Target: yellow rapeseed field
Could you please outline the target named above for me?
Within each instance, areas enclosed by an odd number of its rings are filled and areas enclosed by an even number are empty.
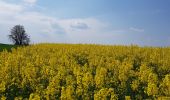
[[[2,52],[0,52],[0,96],[1,100],[58,100],[58,99],[65,100],[118,100],[116,99],[125,100],[138,100],[149,99],[170,100],[170,48],[168,47],[160,48],[162,47],[149,47],[127,46],[92,45],[74,44],[38,44],[25,47],[20,47],[9,52],[5,50]]]

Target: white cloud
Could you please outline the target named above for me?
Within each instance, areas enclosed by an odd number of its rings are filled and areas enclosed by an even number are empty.
[[[84,30],[89,28],[87,24],[86,23],[82,23],[78,22],[79,23],[75,23],[70,26],[71,28],[75,29]]]
[[[129,29],[130,31],[139,32],[144,32],[144,29],[134,27],[130,27]]]
[[[60,27],[66,28],[64,29],[68,32],[67,33],[73,32],[77,32],[81,31],[82,32],[86,32],[91,31],[91,33],[94,32],[96,32],[103,29],[103,28],[107,27],[107,24],[102,22],[95,18],[77,18],[75,19],[62,19],[58,20],[58,23],[62,26]],[[79,30],[80,27],[82,28],[82,26],[81,27],[80,24],[83,25],[82,24],[86,26],[83,26],[83,27],[87,27],[86,28],[85,30]]]
[[[36,0],[23,0],[24,2],[32,5],[36,3],[38,1]]]
[[[12,14],[20,12],[24,9],[23,8],[21,5],[12,4],[2,1],[0,1],[0,13],[1,15],[6,14]]]

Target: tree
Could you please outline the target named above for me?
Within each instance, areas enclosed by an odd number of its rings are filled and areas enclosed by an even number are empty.
[[[24,26],[20,25],[15,25],[11,30],[11,34],[9,35],[9,39],[13,41],[12,42],[16,45],[29,45],[30,39],[26,32],[24,28]]]

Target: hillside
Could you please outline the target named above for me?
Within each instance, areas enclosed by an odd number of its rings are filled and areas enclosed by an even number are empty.
[[[17,100],[25,99],[26,100],[57,100],[59,99],[66,100],[125,100],[123,99],[130,100],[157,99],[168,100],[170,96],[170,48],[162,48],[130,46],[111,46],[97,45],[65,44],[39,44],[25,47],[21,47],[14,49],[10,52],[0,52],[0,98],[4,98],[10,100],[16,99]]]

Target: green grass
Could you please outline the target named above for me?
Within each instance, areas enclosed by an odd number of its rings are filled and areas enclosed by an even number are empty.
[[[12,48],[16,48],[17,46],[16,45],[4,44],[0,44],[0,52],[6,49],[7,51],[11,51]]]

